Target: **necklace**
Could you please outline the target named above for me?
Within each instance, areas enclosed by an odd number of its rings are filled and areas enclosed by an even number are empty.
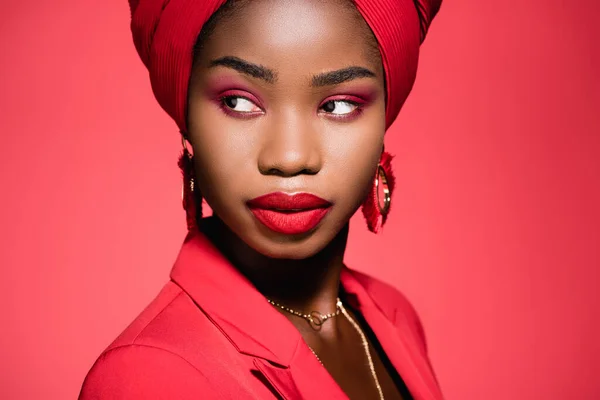
[[[307,315],[294,310],[268,299],[267,299],[269,303],[281,309],[299,317],[306,319],[315,330],[320,330],[322,325],[325,321],[342,313],[355,329],[359,335],[368,361],[369,368],[378,392],[380,400],[384,400],[383,390],[379,382],[375,368],[370,351],[368,341],[364,333],[358,324],[350,315],[346,310],[339,298],[337,298],[336,311],[328,314],[323,314],[317,311],[313,311]],[[324,366],[322,361],[312,347],[308,346],[313,354],[322,366]]]
[[[379,395],[380,400],[384,400],[383,391],[378,379],[374,365],[369,348],[369,345],[366,337],[364,333],[358,324],[350,315],[341,304],[341,310],[343,314],[353,326],[361,338],[362,343],[368,360],[369,367]]]
[[[336,311],[332,313],[324,314],[317,311],[313,311],[308,314],[305,314],[292,309],[282,305],[269,299],[266,300],[271,304],[281,309],[299,317],[306,319],[314,330],[320,330],[323,323],[329,319],[334,317],[340,314],[342,305],[341,300],[337,297],[336,307]]]

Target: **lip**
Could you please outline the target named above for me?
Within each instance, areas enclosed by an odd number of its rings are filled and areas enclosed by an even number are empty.
[[[259,221],[268,228],[276,232],[289,235],[294,235],[306,233],[315,228],[327,214],[331,209],[332,203],[317,196],[309,193],[303,193],[289,194],[281,192],[274,192],[258,197],[247,202],[249,209]]]

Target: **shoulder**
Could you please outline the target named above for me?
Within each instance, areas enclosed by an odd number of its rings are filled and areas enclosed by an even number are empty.
[[[193,304],[185,294],[181,288],[171,281],[169,281],[158,294],[145,308],[124,330],[108,347],[105,352],[112,350],[114,348],[121,347],[133,344],[143,344],[155,347],[161,347],[161,342],[169,341],[176,338],[171,334],[172,330],[163,329],[160,335],[152,334],[163,325],[173,319],[185,320],[186,315],[188,315],[193,308]]]
[[[143,399],[147,398],[166,399],[190,399],[190,393],[208,393],[207,399],[219,398],[212,391],[209,381],[194,359],[187,357],[185,349],[187,337],[178,333],[193,330],[201,335],[212,327],[201,315],[189,297],[174,282],[168,282],[156,297],[112,343],[99,356],[85,378],[80,394],[80,399]]]
[[[402,331],[407,332],[414,336],[416,340],[420,342],[425,352],[427,351],[427,347],[425,333],[420,318],[413,305],[403,293],[391,285],[381,280],[361,272],[355,270],[351,270],[352,274],[356,279],[365,289],[369,296],[377,306],[396,327]]]
[[[85,378],[79,397],[80,400],[103,399],[145,399],[149,398],[158,399],[191,399],[191,393],[204,393],[208,395],[204,398],[213,399],[218,398],[205,376],[182,357],[163,349],[144,345],[130,344],[125,346],[113,347],[101,355]]]

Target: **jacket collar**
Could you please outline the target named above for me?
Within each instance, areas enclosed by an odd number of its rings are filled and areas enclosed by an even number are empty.
[[[239,352],[266,360],[287,369],[303,340],[299,332],[289,320],[268,303],[266,299],[243,274],[242,275],[203,233],[188,233],[171,272],[171,279],[182,288],[216,325]],[[420,344],[415,341],[413,335],[404,328],[396,325],[384,313],[350,269],[344,267],[341,274],[341,284],[346,294],[349,305],[362,314],[377,336],[388,357],[416,399],[438,399],[442,398],[426,355],[419,353]],[[287,372],[278,370],[278,377]]]
[[[265,359],[285,367],[289,366],[295,350],[302,338],[291,322],[269,304],[265,298],[244,275],[239,272],[205,235],[198,231],[187,235],[171,272],[171,279],[180,286],[219,328],[240,352]]]
[[[352,270],[345,268],[342,273],[341,278],[342,285],[349,296],[348,302],[361,313],[377,337],[386,354],[407,386],[412,395],[416,399],[427,399],[436,400],[444,398],[442,394],[427,355],[421,352],[422,344],[415,336],[414,327],[410,327],[407,323],[401,320],[407,320],[406,316],[397,315],[406,311],[394,309],[391,317],[382,311],[382,307],[394,302],[393,298],[382,299],[379,303],[377,293],[370,293],[360,281]],[[396,307],[400,304],[391,304]],[[357,304],[352,304],[353,300]]]

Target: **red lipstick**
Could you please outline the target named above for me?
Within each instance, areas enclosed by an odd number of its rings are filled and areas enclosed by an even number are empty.
[[[247,202],[247,204],[251,211],[260,222],[270,229],[276,232],[289,235],[303,234],[315,228],[331,209],[332,203],[310,193],[299,193],[291,195],[281,192],[275,192],[258,197]]]

